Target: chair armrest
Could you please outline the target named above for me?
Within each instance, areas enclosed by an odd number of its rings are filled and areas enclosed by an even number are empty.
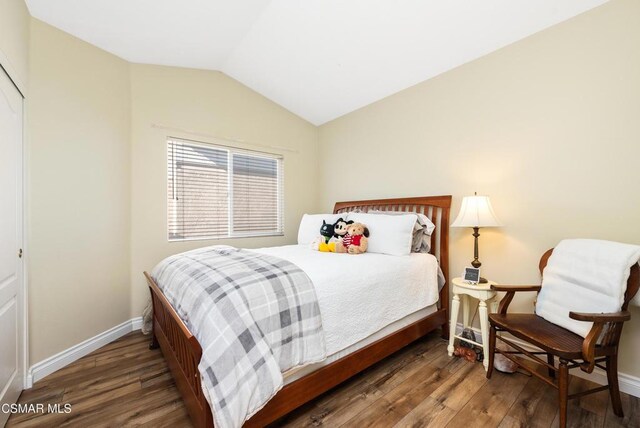
[[[532,291],[538,292],[542,289],[540,285],[498,285],[494,284],[490,286],[493,291],[510,292],[518,292],[525,291],[534,292]]]
[[[624,322],[630,320],[630,313],[627,311],[620,311],[622,312],[608,313],[584,313],[570,312],[569,317],[576,320],[583,321],[602,323],[613,322]]]
[[[533,291],[538,292],[542,289],[540,285],[526,285],[522,286],[514,285],[501,285],[491,284],[491,290],[495,291],[506,292],[505,296],[502,299],[499,304],[498,313],[503,315],[507,313],[508,307],[513,299],[516,292],[527,291],[531,292]]]
[[[569,317],[576,320],[583,321],[594,322],[583,342],[582,351],[584,362],[579,365],[584,372],[591,373],[595,367],[596,351],[596,347],[601,336],[603,330],[607,323],[622,323],[630,319],[630,314],[627,310],[614,313],[582,313],[570,312]],[[605,334],[604,341],[610,341],[610,334]],[[613,343],[601,343],[601,345],[607,346],[611,346]],[[615,328],[610,325],[608,328]]]

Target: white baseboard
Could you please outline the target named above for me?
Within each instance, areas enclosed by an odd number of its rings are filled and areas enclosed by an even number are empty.
[[[142,328],[142,317],[137,317],[124,322],[110,329],[31,366],[28,372],[25,388],[30,389],[35,382],[68,365],[82,357],[131,332]],[[640,377],[634,376],[624,373],[619,373],[619,382],[621,391],[636,397],[640,397]],[[606,373],[597,368],[590,374],[577,370],[571,372],[575,375],[602,385],[607,383]],[[530,345],[515,338],[511,338],[515,343],[527,349],[531,349]],[[482,344],[482,336],[479,329],[472,327],[478,342]],[[458,322],[456,331],[461,331],[463,326]]]
[[[143,322],[143,318],[141,317],[137,317],[130,320],[128,321],[130,321],[132,325],[132,330],[130,331],[135,331],[143,329],[142,328]]]
[[[35,382],[58,370],[59,370],[84,356],[133,331],[141,329],[142,323],[142,317],[137,317],[124,322],[110,329],[84,341],[48,358],[33,365],[29,368],[25,385],[26,390],[31,388]]]
[[[636,397],[640,397],[640,377],[634,376],[624,373],[619,372],[618,377],[620,390],[623,392]],[[602,385],[608,384],[606,372],[596,367],[593,372],[589,374],[580,370],[572,370],[571,374],[576,376],[593,382]],[[529,344],[511,336],[510,340],[527,350],[533,350],[530,344]],[[473,327],[472,326],[477,342],[482,343],[482,337],[480,329]],[[463,327],[462,323],[458,323],[456,327],[456,331],[462,331]]]
[[[636,397],[640,397],[640,378],[638,377],[618,372],[618,378],[620,391]],[[596,367],[592,373],[586,373],[581,370],[575,370],[571,371],[571,374],[576,376],[605,386],[608,382],[606,372]]]

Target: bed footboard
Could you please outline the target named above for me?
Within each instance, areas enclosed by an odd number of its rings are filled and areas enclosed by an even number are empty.
[[[173,374],[178,389],[181,393],[188,411],[196,427],[213,427],[213,421],[208,402],[205,398],[202,390],[198,368],[202,353],[201,346],[182,321],[177,315],[153,279],[148,273],[144,272],[150,289],[153,308],[153,326],[151,347],[160,347],[170,369]]]

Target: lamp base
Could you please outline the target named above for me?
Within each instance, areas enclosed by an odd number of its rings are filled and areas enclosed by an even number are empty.
[[[488,280],[482,277],[480,277],[479,281],[479,285],[480,284],[488,283]]]

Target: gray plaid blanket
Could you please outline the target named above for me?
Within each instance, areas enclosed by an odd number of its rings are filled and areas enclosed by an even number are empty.
[[[251,416],[263,407],[283,386],[283,372],[295,367],[322,360],[326,357],[324,334],[314,286],[304,271],[291,262],[272,256],[226,246],[215,246],[198,249],[166,258],[153,269],[152,276],[178,314],[201,344],[203,352],[199,367],[203,390],[210,403],[216,428],[239,427]]]

